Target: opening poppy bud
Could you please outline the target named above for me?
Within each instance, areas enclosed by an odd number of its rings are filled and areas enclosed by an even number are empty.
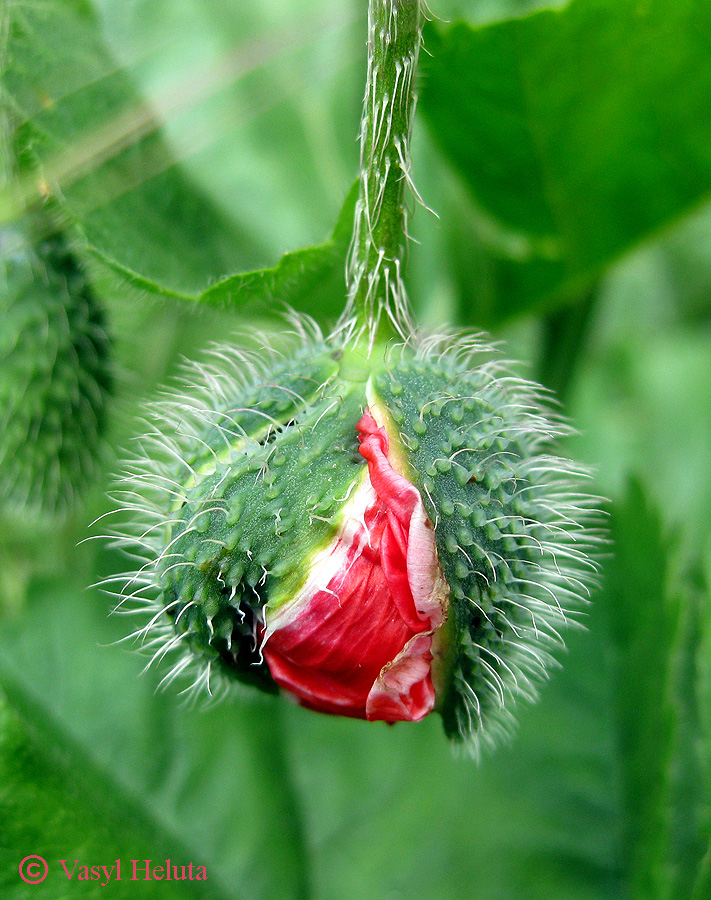
[[[326,340],[308,324],[299,343],[280,359],[217,348],[208,364],[188,370],[188,387],[154,409],[159,434],[148,436],[126,476],[126,521],[120,539],[144,556],[143,565],[121,585],[123,596],[149,609],[149,623],[137,633],[160,660],[172,649],[180,653],[165,682],[191,669],[196,687],[237,680],[287,694],[304,706],[324,712],[390,722],[420,719],[436,709],[450,737],[488,739],[510,721],[512,701],[535,695],[535,686],[550,666],[560,630],[581,606],[596,569],[588,554],[596,542],[594,500],[579,487],[584,471],[551,454],[552,443],[568,429],[546,412],[536,387],[513,376],[480,341],[438,337],[368,352]]]

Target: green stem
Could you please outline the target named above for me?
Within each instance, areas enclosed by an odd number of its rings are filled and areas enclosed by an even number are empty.
[[[397,333],[404,337],[412,329],[402,275],[407,249],[407,209],[405,203],[406,187],[413,188],[410,172],[410,139],[415,106],[414,79],[420,47],[422,18],[419,0],[369,0],[368,67],[360,136],[361,154],[360,188],[347,271],[348,303],[339,323],[358,337],[367,335],[371,344]]]

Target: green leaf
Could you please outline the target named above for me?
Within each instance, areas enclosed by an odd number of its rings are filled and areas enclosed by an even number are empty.
[[[540,705],[519,710],[520,728],[509,745],[483,757],[480,764],[465,756],[452,754],[436,716],[415,725],[400,723],[393,727],[314,716],[293,707],[288,710],[290,756],[304,802],[312,849],[315,895],[321,900],[369,897],[426,897],[430,900],[497,900],[524,897],[528,900],[593,900],[621,896],[617,864],[619,808],[617,804],[609,645],[599,606],[591,610],[590,630],[572,633],[564,666],[544,688]]]
[[[674,676],[676,687],[673,698],[676,719],[674,756],[671,787],[671,803],[672,811],[670,841],[672,868],[672,889],[669,895],[677,900],[685,900],[692,896],[694,884],[698,879],[708,839],[708,790],[711,785],[711,777],[704,747],[706,743],[701,712],[703,703],[702,677],[705,666],[702,619],[709,592],[699,571],[682,578],[676,588],[680,601],[679,644]]]
[[[692,896],[692,900],[706,900],[711,892],[711,842],[707,851],[700,870],[697,882],[696,882]]]
[[[672,760],[679,710],[674,697],[680,608],[679,597],[670,590],[669,553],[657,512],[652,509],[640,484],[632,481],[624,502],[615,509],[612,522],[615,551],[615,563],[606,595],[608,613],[615,643],[617,679],[615,697],[621,770],[621,785],[625,819],[623,857],[627,866],[630,895],[634,900],[662,900],[669,896],[670,874],[668,865]]]
[[[583,358],[599,294],[597,287],[593,287],[589,293],[574,305],[551,311],[542,321],[542,344],[538,369],[538,381],[553,390],[556,396],[561,402],[565,403],[576,374],[577,369]]]
[[[564,5],[570,0],[438,0],[430,5],[434,16],[446,21],[461,18],[474,23],[496,21],[520,16],[540,8],[556,8]]]
[[[254,230],[221,212],[176,162],[155,115],[141,98],[125,71],[118,67],[106,51],[95,20],[87,5],[77,0],[24,3],[11,1],[9,23],[8,56],[4,66],[3,85],[20,123],[16,138],[22,156],[32,162],[22,186],[27,201],[49,191],[63,204],[85,234],[90,251],[132,285],[156,295],[242,307],[268,304],[267,313],[280,304],[291,304],[329,317],[339,313],[344,298],[343,271],[350,233],[345,224],[352,216],[352,201],[349,196],[335,232],[324,244],[287,254],[274,266],[262,269],[273,255]],[[12,205],[6,195],[0,218],[12,217]]]
[[[327,241],[320,245],[285,254],[276,265],[270,268],[230,275],[198,294],[182,298],[211,305],[250,312],[259,311],[266,314],[283,312],[287,305],[297,306],[299,311],[321,319],[338,315],[345,302],[345,260],[350,240],[358,185],[356,181],[347,197],[333,233]],[[163,287],[127,270],[115,261],[97,254],[127,281],[140,289],[163,295],[170,294]]]
[[[700,597],[699,611],[700,629],[700,637],[697,660],[697,687],[699,702],[699,716],[701,723],[701,735],[698,744],[702,758],[702,770],[701,789],[703,800],[703,822],[706,850],[698,871],[691,900],[705,900],[711,893],[711,554],[707,553],[704,577],[704,590]]]
[[[157,677],[137,676],[145,661],[112,643],[126,633],[127,620],[106,619],[106,606],[99,596],[68,584],[60,591],[49,582],[35,587],[28,611],[18,622],[4,621],[0,636],[0,685],[21,724],[12,725],[0,754],[11,781],[0,789],[2,869],[14,878],[21,858],[45,849],[57,867],[56,859],[92,856],[92,864],[107,862],[124,853],[127,866],[131,858],[170,859],[207,866],[209,896],[215,900],[256,900],[277,897],[302,898],[308,895],[306,859],[300,819],[283,754],[279,706],[268,698],[234,699],[212,709],[187,710],[174,695],[155,694]],[[25,779],[28,784],[14,798],[12,785]],[[176,890],[158,896],[201,896]],[[28,896],[10,880],[16,898]],[[102,846],[107,831],[116,837]],[[47,881],[58,891],[59,877]],[[37,803],[27,802],[35,791]]]
[[[657,248],[645,248],[628,259],[603,283],[592,332],[584,355],[578,359],[575,388],[571,396],[570,415],[584,436],[574,439],[569,452],[597,467],[602,493],[616,499],[625,493],[628,472],[638,473],[653,492],[666,526],[671,526],[682,536],[686,553],[697,559],[706,545],[711,528],[711,468],[708,464],[709,452],[708,410],[711,403],[711,331],[700,327],[679,327],[676,316],[678,296],[670,285]]]
[[[49,0],[45,3],[9,3],[9,51],[2,83],[21,123],[15,136],[20,153],[34,157],[40,171],[28,173],[24,186],[27,192],[52,190],[65,203],[74,217],[81,223],[89,241],[106,258],[119,261],[130,271],[142,272],[147,279],[183,295],[204,286],[209,279],[234,267],[243,237],[184,178],[157,130],[158,125],[127,77],[106,53],[90,8],[82,2]]]
[[[163,865],[172,853],[172,862],[180,866],[190,863],[190,851],[174,839],[167,843],[153,822],[147,821],[129,797],[110,791],[80,750],[65,743],[46,746],[46,731],[55,732],[55,726],[21,693],[12,696],[32,725],[25,724],[0,693],[0,818],[0,887],[6,900],[26,900],[29,890],[37,900],[54,900],[75,895],[94,898],[105,896],[107,886],[112,898],[134,898],[138,887],[140,896],[182,898],[223,898],[227,895],[203,878],[170,883],[160,880],[132,882],[132,860],[153,859],[152,865]],[[45,880],[29,888],[19,875],[20,864],[27,856],[40,856],[49,867]],[[82,878],[81,866],[98,867],[92,880],[90,871]],[[64,860],[72,879],[67,876],[59,860]]]
[[[561,10],[544,10],[524,18],[477,28],[462,23],[427,30],[421,107],[439,145],[463,177],[488,222],[487,232],[495,259],[494,279],[497,304],[488,322],[581,296],[609,264],[632,246],[682,216],[711,193],[711,118],[706,114],[711,89],[711,7],[689,0],[575,0]]]

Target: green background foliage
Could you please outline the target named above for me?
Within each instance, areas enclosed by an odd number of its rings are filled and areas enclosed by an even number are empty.
[[[415,181],[439,219],[416,208],[407,284],[421,322],[487,329],[530,365],[520,368],[556,389],[579,431],[565,449],[596,468],[596,490],[609,499],[611,546],[602,562],[603,586],[536,707],[523,709],[513,742],[476,763],[452,754],[436,719],[391,727],[323,717],[249,691],[214,707],[185,708],[175,690],[155,691],[162,675],[119,644],[131,621],[108,615],[113,600],[89,585],[126,564],[102,541],[80,544],[93,520],[112,507],[105,494],[119,449],[140,429],[135,418],[187,354],[256,327],[277,332],[285,303],[331,324],[343,305],[343,269],[358,161],[357,132],[365,70],[365,4],[356,0],[229,0],[5,0],[1,51],[3,117],[12,124],[20,162],[12,192],[0,182],[0,225],[12,224],[22,204],[51,193],[109,317],[116,358],[117,396],[100,481],[67,521],[33,520],[0,510],[0,894],[12,900],[87,897],[346,900],[428,897],[434,900],[595,900],[704,900],[711,890],[711,130],[711,8],[692,0],[431,0],[413,151]],[[57,859],[109,865],[118,857],[191,862],[208,868],[208,891],[198,882],[68,883]],[[51,873],[41,886],[23,884],[17,866],[28,853],[46,856]]]

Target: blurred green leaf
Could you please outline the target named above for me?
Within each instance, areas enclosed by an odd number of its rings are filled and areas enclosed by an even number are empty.
[[[676,723],[671,785],[671,804],[672,812],[670,834],[672,888],[669,895],[677,900],[688,900],[698,877],[706,847],[707,837],[709,771],[703,748],[703,740],[701,674],[705,665],[704,660],[702,617],[708,594],[700,571],[677,578],[677,590],[680,601],[680,614],[678,651],[674,675],[675,689],[673,699]]]
[[[167,858],[179,866],[190,863],[190,852],[174,838],[168,842],[166,833],[144,817],[131,796],[111,794],[99,773],[92,770],[92,762],[74,746],[58,743],[56,726],[21,695],[12,696],[32,725],[26,725],[0,695],[0,889],[5,900],[24,900],[30,895],[37,900],[57,900],[73,896],[97,898],[108,895],[119,900],[135,896],[155,898],[208,898],[222,900],[232,896],[209,882],[193,880],[179,883],[156,880],[132,882],[131,860],[153,859],[152,865],[164,865]],[[46,862],[49,872],[44,882],[30,887],[19,877],[19,865],[26,856],[40,855]],[[80,866],[99,867],[98,878],[79,882]],[[72,876],[71,882],[60,865],[63,858]],[[108,870],[101,874],[102,864]]]
[[[705,589],[700,598],[700,638],[698,650],[697,683],[701,729],[697,745],[702,760],[702,775],[699,789],[703,799],[702,817],[706,850],[697,875],[691,900],[705,900],[711,893],[711,553],[707,552],[703,576]]]
[[[462,18],[473,23],[479,23],[512,18],[523,15],[540,8],[557,8],[565,5],[570,0],[435,0],[429,5],[434,16],[447,21],[457,18]]]
[[[695,885],[691,900],[706,900],[711,892],[711,845],[706,853],[698,879]]]
[[[61,590],[50,580],[36,584],[24,616],[0,629],[0,683],[20,686],[28,701],[14,705],[27,718],[37,709],[57,724],[54,732],[39,731],[40,750],[49,753],[62,735],[92,759],[107,786],[131,797],[156,829],[162,845],[185,847],[194,862],[207,865],[217,897],[251,898],[312,897],[318,900],[427,896],[429,900],[495,900],[523,896],[530,900],[598,900],[619,894],[617,807],[609,641],[599,607],[592,609],[589,632],[572,633],[567,664],[544,689],[544,703],[521,711],[521,730],[512,743],[477,766],[471,759],[454,756],[437,718],[395,727],[317,715],[277,700],[250,695],[208,711],[184,710],[174,692],[154,694],[157,677],[149,672],[137,681],[140,659],[109,643],[126,632],[126,620],[105,620],[105,606],[94,593],[80,592],[65,576]],[[62,859],[81,846],[68,830],[51,831],[53,804],[64,802],[61,795],[47,794],[48,836]],[[99,816],[109,816],[101,785],[91,796]],[[101,567],[117,571],[121,562],[112,554]],[[298,790],[290,794],[290,772]],[[94,824],[87,820],[87,842]]]
[[[125,67],[149,104],[160,112],[163,133],[189,177],[230,220],[254,239],[258,250],[240,268],[248,272],[277,260],[285,250],[315,245],[332,229],[347,190],[359,170],[357,136],[365,73],[366,4],[349,0],[302,0],[298,3],[269,0],[257,4],[247,0],[138,0],[129,4],[108,0],[91,0],[101,11],[102,30],[113,57]]]
[[[624,495],[628,472],[640,473],[667,526],[675,528],[690,558],[698,558],[707,543],[711,528],[711,430],[708,419],[711,406],[711,329],[680,327],[660,302],[659,291],[665,287],[656,264],[656,255],[646,251],[633,255],[603,286],[593,329],[579,365],[569,407],[571,416],[583,434],[570,443],[570,453],[596,466],[602,492],[616,500]]]
[[[436,716],[416,724],[400,723],[391,728],[365,723],[319,717],[295,708],[288,708],[289,752],[301,791],[311,841],[315,891],[318,900],[354,900],[361,897],[426,898],[430,900],[508,900],[515,897],[530,900],[597,900],[620,896],[618,808],[609,640],[599,606],[591,611],[590,632],[572,632],[564,666],[544,688],[541,705],[519,710],[520,727],[511,744],[483,757],[479,765],[448,747]]]
[[[106,52],[94,17],[86,4],[76,0],[24,4],[10,0],[8,55],[2,81],[21,123],[16,136],[22,152],[35,163],[22,184],[28,201],[49,191],[59,198],[82,228],[92,252],[134,286],[157,295],[241,307],[287,304],[327,317],[339,313],[344,297],[343,273],[354,200],[349,196],[333,236],[322,245],[287,254],[273,267],[258,270],[253,262],[268,259],[269,252],[256,236],[258,230],[236,224],[207,199],[176,162],[156,119],[129,79]],[[6,196],[4,217],[13,215]]]
[[[16,139],[20,149],[36,158],[41,170],[24,184],[27,191],[55,191],[82,225],[91,244],[104,256],[180,295],[205,287],[211,277],[231,270],[243,239],[182,175],[157,130],[158,124],[129,81],[105,51],[90,6],[78,0],[51,1],[44,3],[9,3],[9,55],[2,81],[20,122]]]
[[[39,791],[37,805],[14,804],[12,789],[2,795],[5,806],[0,840],[8,870],[13,877],[23,856],[46,849],[57,858],[72,858],[100,851],[105,828],[116,830],[116,844],[107,846],[105,862],[130,851],[130,858],[151,858],[159,851],[181,863],[207,866],[211,897],[229,900],[308,896],[307,860],[300,820],[283,753],[278,704],[264,697],[224,703],[217,709],[187,710],[174,695],[155,694],[156,677],[137,677],[144,662],[111,643],[126,633],[126,622],[106,619],[106,607],[97,594],[67,585],[60,591],[50,583],[36,587],[27,614],[15,623],[6,620],[0,633],[0,687],[27,726],[13,726],[8,735],[8,771],[16,781],[27,777],[27,792]],[[23,738],[12,750],[15,732],[32,728],[30,742]],[[55,772],[48,783],[43,780],[47,766]],[[36,835],[39,842],[30,847],[22,842]],[[176,891],[159,896],[198,896]],[[61,766],[50,762],[59,753]],[[7,858],[23,851],[17,860]]]
[[[711,119],[708,115],[708,97],[711,93],[711,8],[691,0],[575,0],[560,11],[545,10],[524,18],[478,28],[461,23],[427,30],[421,107],[440,146],[464,178],[486,218],[489,238],[495,256],[496,308],[484,320],[489,324],[584,294],[603,269],[633,245],[683,215],[711,192]],[[470,321],[481,312],[471,308]]]
[[[670,795],[672,760],[677,719],[673,696],[680,610],[679,597],[670,591],[670,580],[668,542],[663,537],[659,515],[652,509],[640,483],[632,482],[624,502],[616,507],[612,518],[615,559],[612,578],[607,590],[607,603],[617,657],[617,680],[614,698],[617,717],[625,823],[623,852],[632,900],[662,900],[669,896],[670,884],[668,849],[670,830]]]
[[[351,237],[358,186],[357,181],[347,197],[332,236],[322,245],[285,254],[275,267],[229,276],[206,290],[196,299],[204,303],[232,308],[241,307],[248,311],[258,309],[264,313],[283,311],[283,305],[292,303],[301,311],[317,318],[336,317],[345,305],[345,260]]]
[[[582,361],[599,292],[597,286],[593,286],[588,294],[576,304],[551,311],[542,320],[542,344],[538,366],[537,381],[554,391],[555,395],[561,402],[565,403],[578,366]]]

